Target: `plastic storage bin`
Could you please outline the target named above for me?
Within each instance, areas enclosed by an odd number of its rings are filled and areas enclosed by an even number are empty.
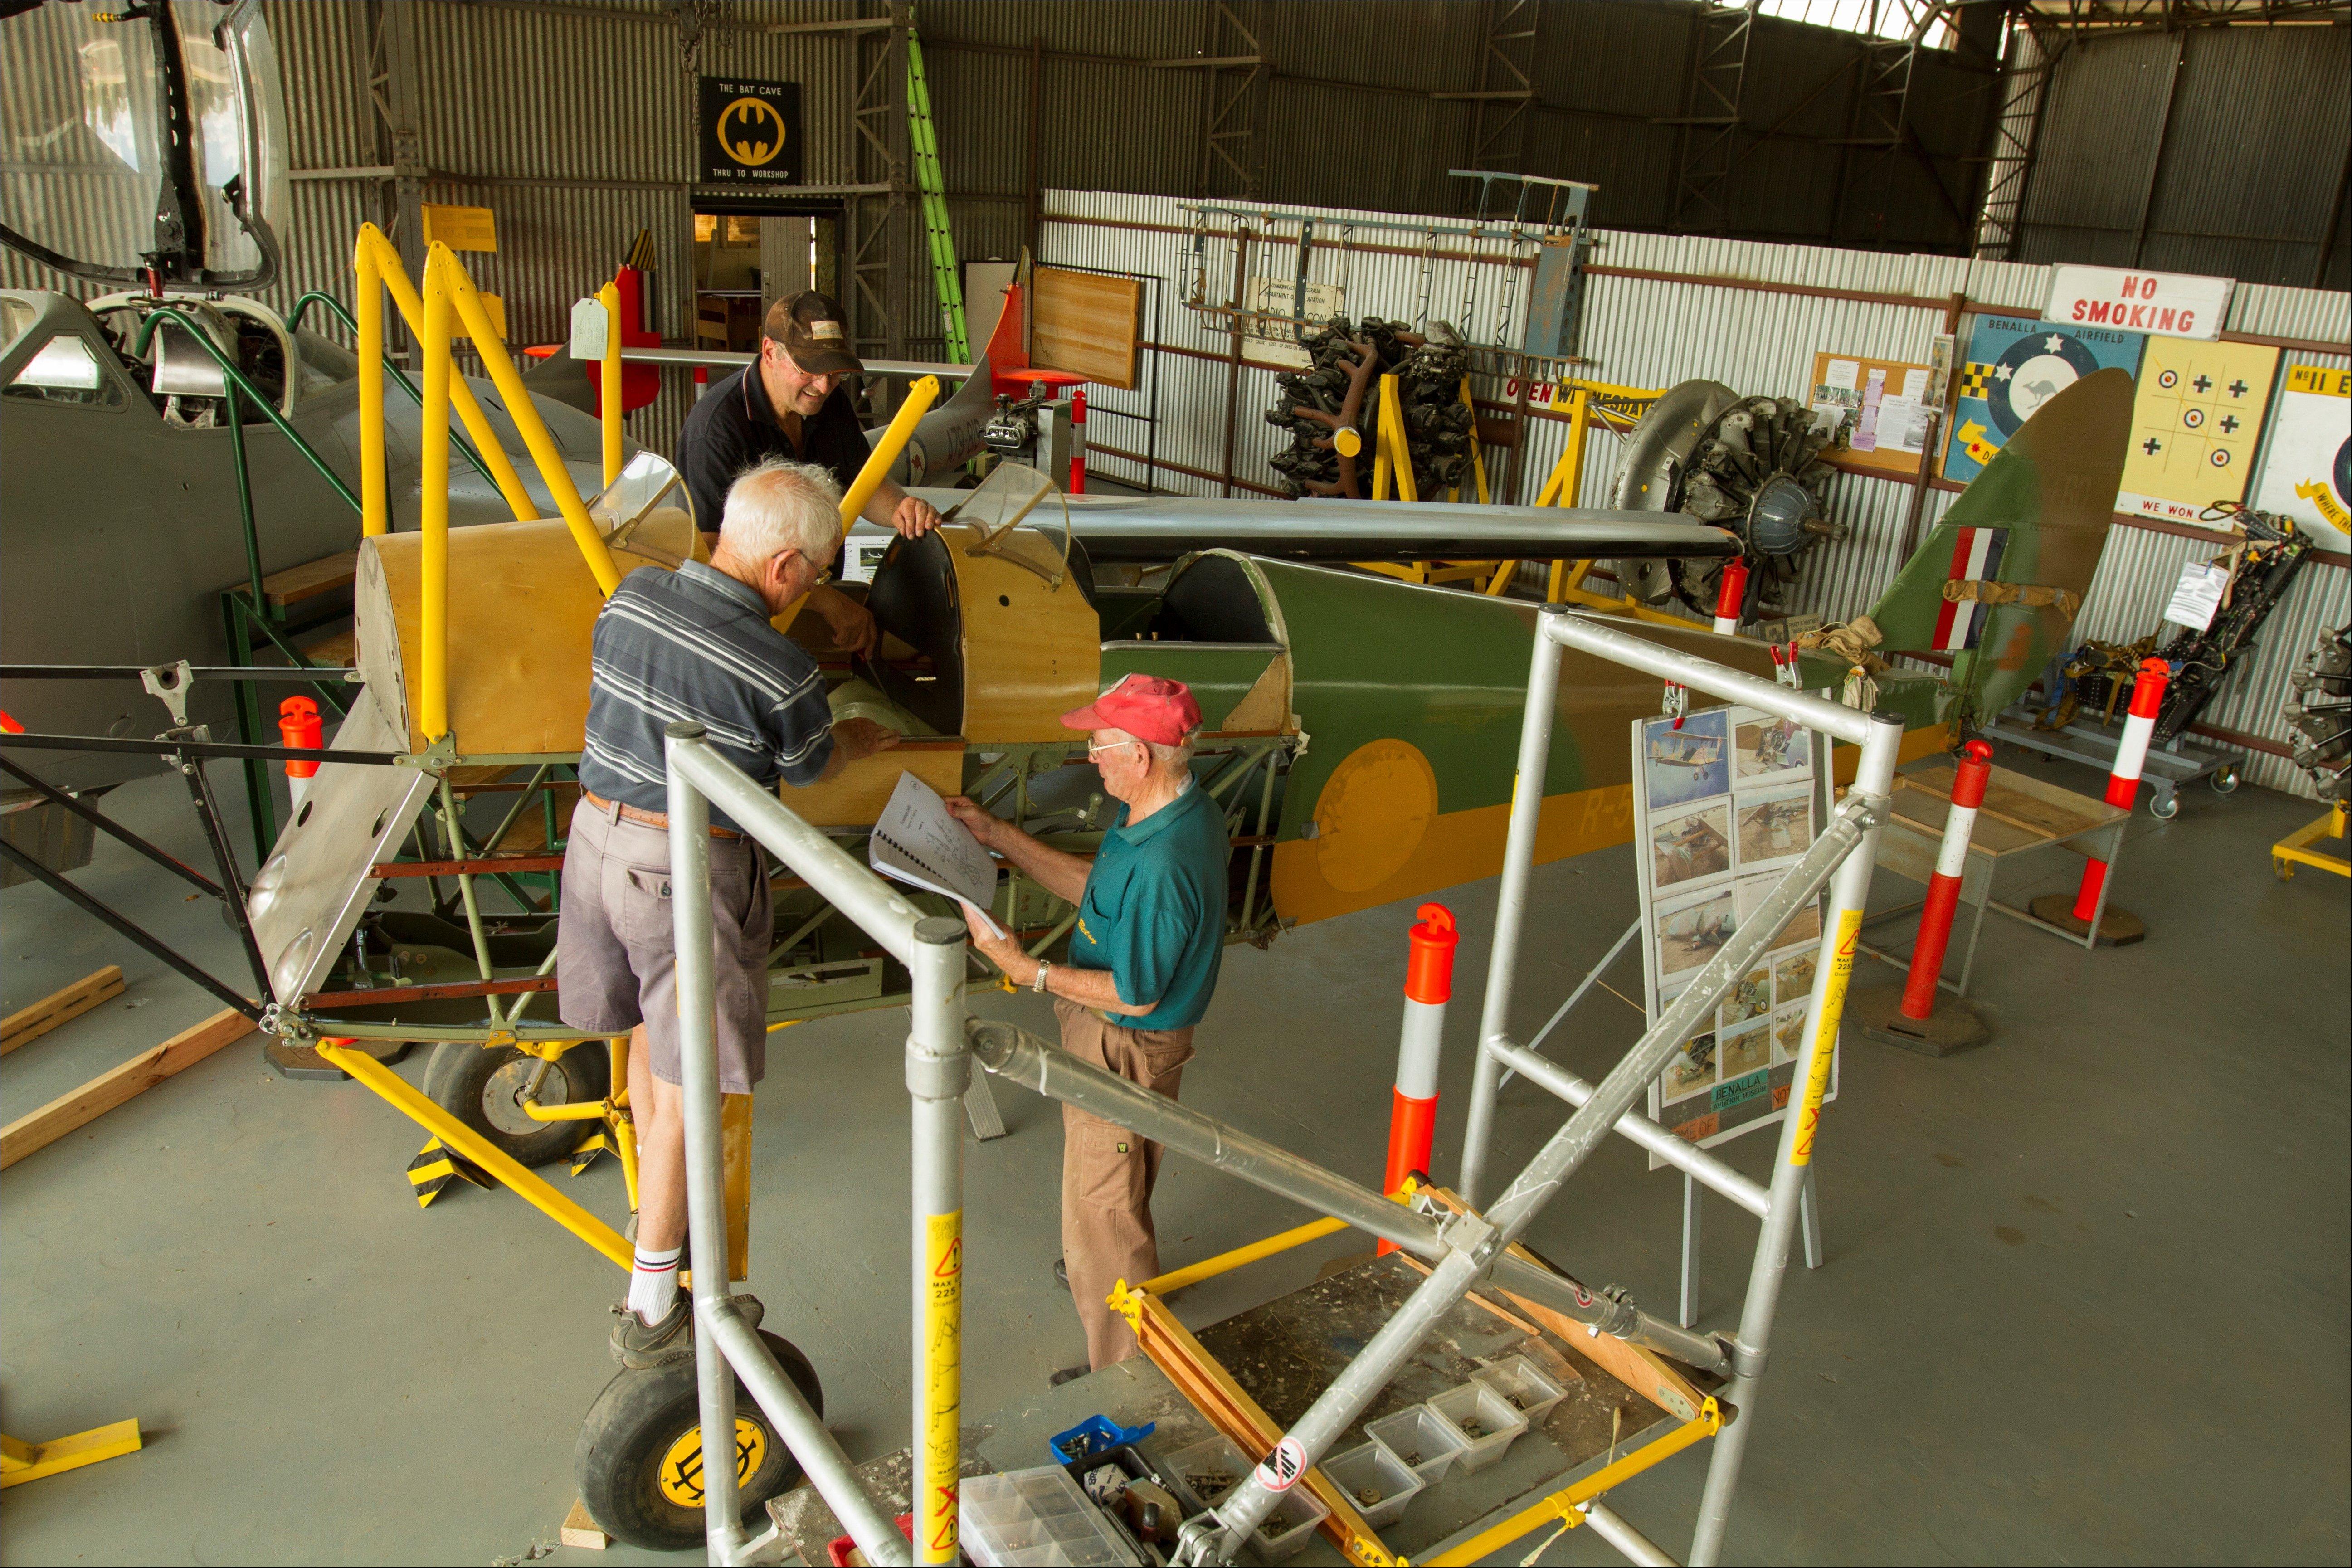
[[[1188,1516],[1213,1507],[1230,1489],[1247,1478],[1255,1467],[1231,1441],[1214,1433],[1206,1438],[1164,1454],[1160,1463],[1162,1475],[1176,1484],[1178,1499],[1188,1506]],[[1229,1478],[1221,1488],[1196,1479],[1214,1475]]]
[[[1514,1440],[1528,1429],[1528,1420],[1490,1384],[1474,1380],[1427,1401],[1429,1407],[1459,1431],[1465,1422],[1476,1422],[1482,1434],[1475,1438],[1463,1432],[1467,1445],[1456,1458],[1456,1465],[1465,1473],[1479,1469],[1501,1458]]]
[[[1424,1487],[1423,1478],[1379,1442],[1371,1440],[1322,1462],[1320,1469],[1362,1517],[1365,1522],[1376,1529],[1394,1521]],[[1369,1489],[1379,1493],[1377,1500],[1367,1502],[1360,1494]]]
[[[1492,1386],[1517,1409],[1530,1426],[1538,1424],[1564,1395],[1564,1389],[1555,1376],[1526,1354],[1514,1353],[1478,1369],[1473,1378]]]
[[[960,1526],[963,1546],[974,1563],[998,1568],[1030,1568],[1034,1565],[1070,1565],[1074,1568],[1110,1568],[1133,1562],[1134,1550],[1089,1500],[1065,1468],[1059,1465],[966,1479],[961,1484]]]
[[[1418,1475],[1425,1486],[1435,1486],[1444,1479],[1469,1441],[1457,1426],[1424,1404],[1416,1404],[1365,1425],[1366,1434]]]
[[[1297,1553],[1307,1543],[1329,1511],[1302,1483],[1281,1494],[1275,1508],[1254,1533],[1250,1544],[1265,1563],[1279,1563]]]

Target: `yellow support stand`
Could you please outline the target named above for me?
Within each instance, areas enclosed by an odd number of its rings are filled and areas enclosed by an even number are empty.
[[[143,1446],[138,1422],[134,1417],[42,1444],[29,1444],[0,1434],[0,1489],[9,1488],[138,1451]]]
[[[600,414],[603,483],[608,488],[619,478],[623,466],[623,385],[622,330],[617,286],[609,282],[599,290],[597,298],[606,316],[605,353],[600,366]]]
[[[2352,879],[2352,859],[2312,847],[2322,838],[2346,839],[2347,836],[2347,805],[2338,802],[2328,814],[2275,843],[2271,850],[2275,874],[2282,879],[2291,879],[2295,864],[2304,865]]]

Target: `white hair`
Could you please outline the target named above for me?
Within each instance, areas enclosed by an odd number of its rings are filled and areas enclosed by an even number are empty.
[[[725,494],[719,542],[732,555],[748,562],[760,563],[790,549],[820,566],[833,558],[841,539],[840,488],[829,471],[819,466],[772,457],[742,472]]]
[[[1117,737],[1115,743],[1136,742],[1145,746],[1154,765],[1166,769],[1188,765],[1193,754],[1199,731],[1197,728],[1186,733],[1178,744],[1167,746],[1112,727],[1107,732]]]

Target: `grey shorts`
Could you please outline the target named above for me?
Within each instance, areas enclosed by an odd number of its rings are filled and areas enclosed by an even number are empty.
[[[675,951],[667,832],[582,803],[572,819],[562,874],[557,965],[559,1015],[567,1026],[596,1035],[621,1035],[644,1022],[654,1076],[673,1085],[682,1082],[675,987]],[[773,924],[772,895],[759,847],[748,838],[713,839],[711,849],[717,1050],[722,1091],[745,1095],[764,1076],[768,978],[765,963]]]

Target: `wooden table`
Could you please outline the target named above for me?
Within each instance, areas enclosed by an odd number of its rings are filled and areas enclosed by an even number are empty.
[[[2101,913],[2131,812],[2027,775],[1995,766],[1972,831],[1959,898],[1974,910],[1957,980],[1939,977],[1941,986],[1965,997],[1987,909],[1991,909],[2086,947],[2095,946],[2099,921],[2092,921],[2091,934],[2080,936],[1995,897],[1996,876],[2020,856],[2063,847],[2106,860],[2112,872],[2101,893]],[[1935,762],[1898,774],[1877,856],[1877,867],[1925,884],[1932,875],[1949,810],[1957,767],[1948,762]],[[1865,925],[1916,910],[1922,900],[1868,915]],[[1909,957],[1863,943],[1862,950],[1898,967],[1907,967]]]

